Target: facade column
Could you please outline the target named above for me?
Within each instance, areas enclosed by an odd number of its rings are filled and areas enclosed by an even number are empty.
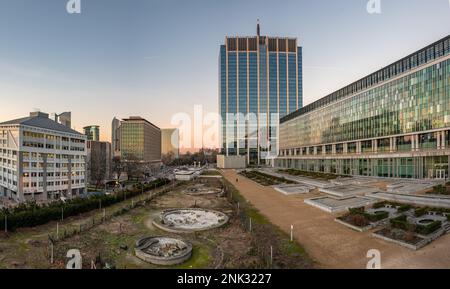
[[[343,146],[343,153],[346,154],[348,153],[348,143],[344,143]]]
[[[43,165],[42,169],[43,175],[43,195],[46,196],[48,195],[47,182],[47,161],[48,155],[45,153],[41,153],[41,155],[43,159]],[[38,182],[38,186],[39,188],[39,184]]]
[[[20,201],[24,201],[25,199],[24,194],[23,175],[24,168],[23,167],[23,151],[18,150],[18,159],[17,166],[18,170],[17,183],[17,192],[16,199],[17,197]],[[8,191],[5,187],[4,192],[4,196],[7,196],[7,193]],[[29,178],[31,177],[31,173],[29,173]]]
[[[441,132],[437,132],[436,135],[437,133],[437,150],[441,150]]]
[[[416,147],[416,151],[419,151],[420,147],[419,139],[419,135],[415,135],[415,141]]]
[[[322,155],[326,155],[326,146],[322,146]]]
[[[446,133],[447,132],[443,131],[441,133],[441,149],[444,150],[446,149]]]
[[[356,143],[356,153],[359,154],[361,153],[361,143],[362,142],[358,141]]]
[[[336,155],[336,146],[334,143],[332,146],[332,155]]]

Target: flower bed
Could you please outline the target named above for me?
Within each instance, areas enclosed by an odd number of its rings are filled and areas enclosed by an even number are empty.
[[[348,224],[351,228],[355,227],[359,231],[363,231],[367,230],[371,228],[378,222],[388,218],[390,213],[386,211],[380,211],[373,214],[367,213],[364,207],[349,209],[349,213],[336,219],[340,223],[345,225]]]
[[[424,239],[419,237],[415,234],[412,232],[408,232],[400,229],[384,228],[380,230],[374,233],[374,236],[380,236],[384,238],[382,239],[387,239],[395,241],[401,245],[402,245],[402,243],[412,246],[405,246],[413,249],[418,249],[419,244],[424,241]]]

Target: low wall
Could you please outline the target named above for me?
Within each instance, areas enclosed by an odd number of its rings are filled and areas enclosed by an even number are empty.
[[[450,197],[428,196],[424,196],[404,194],[386,193],[376,193],[368,195],[369,196],[381,200],[392,201],[400,203],[415,205],[422,206],[434,207],[439,208],[450,208]]]
[[[217,155],[217,168],[222,169],[245,169],[247,165],[247,161],[245,156],[233,156]]]

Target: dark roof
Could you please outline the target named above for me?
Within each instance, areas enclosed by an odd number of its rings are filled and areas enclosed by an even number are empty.
[[[130,116],[129,118],[123,119],[122,120],[123,122],[136,121],[144,122],[152,126],[158,130],[162,130],[159,127],[147,120],[139,116]]]
[[[77,131],[58,123],[52,120],[47,117],[41,116],[28,116],[30,117],[26,117],[0,123],[0,126],[5,125],[23,125],[41,128],[57,131],[61,132],[74,134],[83,135]]]

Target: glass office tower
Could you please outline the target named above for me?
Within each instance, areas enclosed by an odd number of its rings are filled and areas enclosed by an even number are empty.
[[[83,128],[84,130],[84,134],[87,136],[87,140],[94,141],[99,141],[100,135],[100,130],[99,126],[95,125],[90,125],[92,126],[87,126]]]
[[[245,155],[249,164],[263,164],[277,155],[278,151],[278,132],[279,118],[287,115],[302,107],[302,48],[298,46],[296,38],[287,38],[260,36],[258,24],[257,36],[251,37],[226,37],[225,44],[220,46],[219,69],[219,109],[222,120],[221,137],[222,153],[226,155]]]
[[[441,179],[449,177],[450,151],[450,35],[376,72],[349,85],[281,119],[280,130],[280,155],[276,162],[277,167],[350,175],[403,178],[437,178]]]

